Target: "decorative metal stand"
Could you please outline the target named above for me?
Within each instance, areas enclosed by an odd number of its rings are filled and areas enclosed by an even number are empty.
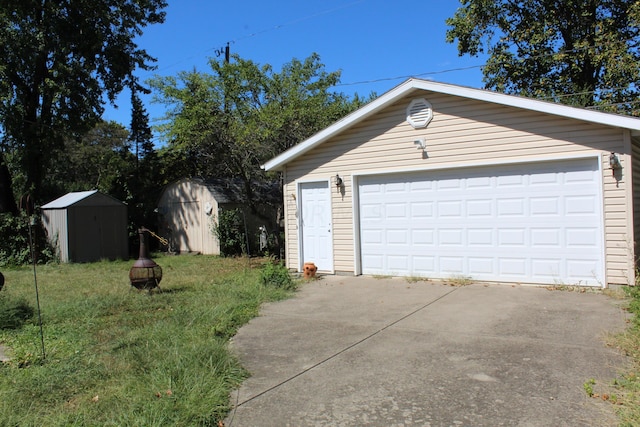
[[[131,286],[141,290],[150,290],[159,289],[159,284],[162,278],[162,268],[150,258],[147,244],[150,231],[143,227],[138,230],[140,242],[139,253],[139,257],[135,262],[130,270],[129,275]]]

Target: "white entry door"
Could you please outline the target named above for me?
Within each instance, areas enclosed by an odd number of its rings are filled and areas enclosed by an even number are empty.
[[[330,202],[330,195],[329,182],[313,182],[300,184],[300,212],[301,246],[302,250],[301,257],[302,262],[312,262],[317,266],[319,271],[333,271],[332,234],[332,228]]]
[[[434,278],[445,278],[456,274],[467,275],[479,280],[533,283],[598,285],[604,282],[604,253],[600,171],[595,158],[563,161],[362,177],[359,181],[361,251],[362,273],[367,274],[416,275]]]

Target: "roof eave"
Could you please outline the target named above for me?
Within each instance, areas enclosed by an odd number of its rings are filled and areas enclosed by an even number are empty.
[[[267,171],[283,170],[285,164],[307,152],[339,133],[370,116],[414,90],[424,90],[518,108],[615,127],[632,130],[632,134],[640,134],[640,120],[636,118],[588,110],[556,103],[494,92],[487,90],[411,78],[392,89],[373,101],[355,111],[304,141],[292,147],[260,166]]]

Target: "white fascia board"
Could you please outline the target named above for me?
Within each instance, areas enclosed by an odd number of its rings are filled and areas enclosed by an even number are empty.
[[[551,102],[500,93],[487,90],[421,80],[416,80],[414,87],[439,93],[453,95],[513,107],[534,111],[615,127],[634,130],[640,130],[640,119],[634,117],[610,113],[589,110]]]
[[[600,124],[632,130],[633,135],[640,134],[640,119],[633,117],[588,110],[555,103],[479,89],[412,78],[392,89],[373,101],[350,114],[306,140],[294,146],[262,165],[266,171],[279,170],[288,162],[303,154],[337,134],[391,104],[413,90],[423,90],[523,109]]]

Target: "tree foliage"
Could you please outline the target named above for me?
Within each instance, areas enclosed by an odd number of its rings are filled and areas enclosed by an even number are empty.
[[[462,6],[448,22],[447,42],[457,41],[459,54],[477,55],[481,53],[489,54],[483,70],[485,87],[508,93],[543,98],[583,107],[597,105],[628,113],[639,110],[636,102],[640,80],[640,53],[638,49],[640,41],[640,3],[636,0],[534,0],[530,1],[492,0],[461,0]]]
[[[61,146],[67,139],[81,136],[99,120],[106,100],[113,103],[117,95],[131,79],[132,73],[136,68],[151,69],[149,64],[154,60],[134,42],[146,25],[164,22],[166,0],[5,0],[0,5],[0,123],[4,152],[12,152],[25,176],[24,187],[15,192],[30,191],[38,201],[45,171],[49,163],[51,150]],[[0,201],[10,197],[6,193],[13,184],[0,174]],[[0,156],[0,172],[4,161]]]
[[[166,120],[160,129],[168,147],[162,152],[163,159],[172,161],[175,178],[186,176],[225,177],[242,178],[245,183],[247,200],[251,204],[253,200],[251,181],[266,179],[260,165],[265,161],[317,132],[361,105],[364,101],[357,97],[351,99],[343,94],[330,91],[339,81],[340,72],[326,72],[317,53],[302,61],[294,59],[277,72],[268,65],[262,66],[234,55],[232,63],[210,60],[211,73],[192,71],[179,73],[177,77],[157,77],[149,83],[156,93],[156,101],[164,104],[167,108]]]
[[[115,122],[101,122],[79,139],[66,139],[60,149],[49,154],[54,160],[45,175],[46,179],[42,191],[51,199],[72,191],[83,191],[94,189],[126,201],[130,199],[128,177],[132,176],[135,166],[135,160],[133,154],[129,151],[128,132],[123,126]]]

